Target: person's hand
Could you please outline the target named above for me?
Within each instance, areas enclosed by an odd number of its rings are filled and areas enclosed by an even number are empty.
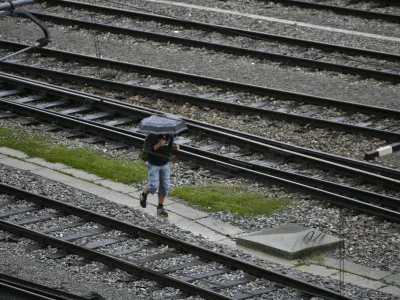
[[[164,138],[161,138],[157,144],[159,148],[160,147],[164,146],[165,142]]]
[[[172,147],[172,150],[176,151],[180,149],[180,146],[178,144],[174,144]]]

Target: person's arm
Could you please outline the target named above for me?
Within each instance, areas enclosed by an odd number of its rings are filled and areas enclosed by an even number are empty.
[[[157,141],[157,136],[155,136],[154,141],[154,143],[153,150],[156,151],[161,147],[164,146],[165,142],[164,137],[163,139],[163,135],[159,141]]]
[[[161,140],[157,142],[157,136],[152,134],[151,134],[146,137],[145,146],[145,151],[149,153],[153,153],[156,151],[163,145],[164,141],[165,140]]]
[[[169,151],[174,150],[172,151],[176,151],[180,149],[179,145],[172,143],[174,142],[174,138],[172,134],[170,140],[168,147],[169,147]]]
[[[169,135],[169,137],[168,150],[171,151],[173,146],[174,138],[173,134]]]

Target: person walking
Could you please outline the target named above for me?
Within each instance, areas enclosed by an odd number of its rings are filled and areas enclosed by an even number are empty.
[[[170,182],[170,168],[169,163],[171,151],[175,151],[179,150],[179,145],[173,143],[174,141],[173,135],[164,135],[148,134],[145,141],[144,149],[147,154],[147,158],[146,158],[148,170],[148,184],[140,196],[140,203],[141,207],[146,208],[147,204],[147,196],[149,193],[154,194],[158,191],[158,199],[157,214],[161,216],[167,217],[168,213],[163,206],[165,199],[168,195]]]

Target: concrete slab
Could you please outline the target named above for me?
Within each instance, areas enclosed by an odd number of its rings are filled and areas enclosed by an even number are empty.
[[[174,222],[178,220],[181,221],[181,216],[175,214],[168,209],[168,206],[166,206],[166,210],[168,211],[169,215],[168,217],[164,217],[157,215],[157,205],[149,203],[148,202],[146,208],[143,208],[139,205],[138,209],[144,211],[142,212],[155,217],[156,217],[161,220],[172,223],[178,226],[179,228],[179,224],[175,224]],[[184,218],[186,221],[190,221],[188,219]],[[135,199],[137,201],[138,201],[139,204],[139,201]]]
[[[349,283],[366,288],[373,289],[371,290],[376,290],[382,287],[383,283],[380,281],[371,280],[354,274],[346,273],[345,271],[344,276],[344,282]],[[334,279],[340,280],[340,273],[336,273],[336,274],[329,276]]]
[[[157,194],[151,195],[153,194],[149,194],[147,197],[147,203],[149,204],[158,205],[158,198]],[[143,190],[141,189],[135,192],[131,193],[128,194],[128,196],[132,197],[138,200],[139,202],[140,196]],[[168,206],[174,203],[176,203],[168,198],[165,201],[164,206]]]
[[[73,180],[78,180],[70,176],[50,169],[44,168],[42,168],[39,166],[40,169],[32,170],[31,173],[50,179],[56,181],[63,183],[65,183],[65,184]]]
[[[229,236],[238,234],[243,233],[243,230],[228,223],[222,222],[223,221],[217,219],[210,216],[209,217],[203,218],[196,221],[196,222],[205,226],[224,235]]]
[[[217,241],[226,238],[224,235],[222,235],[195,222],[170,211],[169,214],[168,220],[172,223],[173,223],[178,227],[182,229],[187,231],[191,231],[192,233],[197,235],[201,235],[211,241]]]
[[[110,190],[107,192],[95,194],[99,196],[113,202],[135,208],[139,208],[141,209],[139,201],[136,199],[120,193]]]
[[[298,260],[288,260],[278,257],[274,256],[258,251],[237,245],[235,241],[229,238],[225,238],[225,239],[215,241],[218,243],[226,245],[236,250],[240,250],[246,253],[255,257],[275,263],[283,265],[283,266],[292,267],[298,264]]]
[[[140,205],[138,200],[136,200],[138,205],[138,209],[144,211],[142,212],[155,217],[157,216],[157,210],[155,205],[149,204],[148,204],[146,208],[142,208]],[[165,217],[164,219],[166,219]]]
[[[23,152],[9,148],[5,147],[0,147],[0,154],[5,154],[3,155],[11,156],[22,159],[23,159],[30,157]]]
[[[31,163],[37,164],[44,167],[51,169],[57,170],[61,170],[69,167],[65,165],[60,163],[54,163],[48,162],[40,158],[28,158],[24,160]]]
[[[42,169],[42,167],[37,165],[33,164],[17,159],[9,157],[5,157],[7,158],[1,159],[0,163],[6,165],[20,169],[29,171]]]
[[[383,277],[383,281],[385,281],[385,282],[399,286],[400,286],[400,274],[392,274],[388,276],[384,278]]]
[[[193,208],[186,206],[180,203],[174,203],[169,206],[169,209],[177,214],[185,217],[189,219],[196,220],[207,217],[208,215],[207,213],[193,209]]]
[[[338,270],[334,269],[327,268],[322,266],[314,265],[302,265],[294,269],[310,273],[315,275],[324,276],[330,276],[339,272]]]
[[[134,192],[126,194],[131,197],[135,198],[139,200],[140,198],[140,194],[142,193],[143,189],[141,189]]]
[[[389,286],[379,289],[380,292],[382,292],[398,296],[400,296],[400,288],[396,286]]]
[[[42,176],[49,179],[63,183],[70,186],[81,190],[95,195],[116,203],[126,205],[132,207],[139,207],[140,205],[138,200],[123,194],[97,185],[92,183],[63,174],[53,170],[45,169],[30,171],[34,174]]]
[[[154,194],[155,195],[149,194],[147,198],[147,202],[153,205],[157,206],[158,204],[158,195]],[[164,206],[169,208],[170,210],[170,206],[175,203],[175,202],[167,198],[166,200],[165,198]],[[138,194],[141,194],[142,192],[142,190],[138,191]]]
[[[131,193],[137,191],[137,188],[124,184],[107,180],[99,180],[95,181],[96,184],[100,184],[105,187],[107,187],[115,191],[117,191],[123,193]]]
[[[368,277],[369,278],[377,280],[381,280],[386,277],[390,275],[391,273],[386,271],[382,271],[378,269],[371,268],[366,266],[356,264],[345,260],[344,263],[344,270],[348,272]],[[340,261],[336,259],[330,258],[324,258],[324,265],[333,268],[340,269]]]
[[[42,176],[49,179],[63,183],[70,186],[81,190],[95,195],[116,203],[136,208],[140,207],[139,201],[136,199],[115,191],[97,185],[92,183],[63,174],[53,170],[45,169],[30,171],[34,174]]]
[[[295,224],[286,224],[279,227],[267,230],[263,230],[247,235],[236,238],[236,243],[243,246],[287,259],[294,259],[305,256],[313,252],[335,247],[337,247],[341,244],[341,240],[335,237],[323,233],[315,229],[302,227]]]
[[[62,170],[62,172],[73,175],[74,177],[82,179],[89,181],[97,181],[103,179],[97,175],[91,174],[85,171],[72,168],[66,168]]]
[[[8,156],[1,155],[0,153],[0,159],[6,158]]]

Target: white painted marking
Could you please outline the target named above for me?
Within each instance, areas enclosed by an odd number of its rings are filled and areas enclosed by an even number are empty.
[[[384,146],[386,147],[382,147],[376,150],[379,152],[379,156],[382,156],[393,153],[393,150],[391,146]]]
[[[239,12],[235,11],[195,5],[177,2],[172,1],[158,0],[145,0],[145,1],[164,4],[172,5],[189,8],[216,12],[246,17],[280,23],[291,25],[316,29],[328,31],[354,35],[367,37],[372,38],[397,42],[400,42],[400,38],[362,32],[354,31],[349,30],[317,25],[312,24],[281,19],[270,17]]]

